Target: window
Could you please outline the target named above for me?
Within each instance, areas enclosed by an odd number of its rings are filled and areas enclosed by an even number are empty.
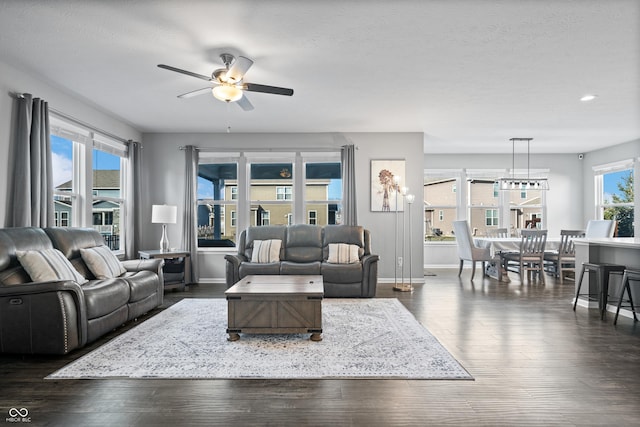
[[[260,212],[260,225],[265,226],[267,226],[271,224],[270,221],[270,211],[264,210]]]
[[[293,198],[293,190],[291,186],[286,186],[288,187],[276,187],[276,200],[292,200]]]
[[[457,219],[457,208],[458,190],[460,179],[460,171],[430,171],[430,173],[425,173],[424,180],[423,194],[424,206],[424,226],[425,240],[429,241],[448,240],[454,240],[452,233],[453,227],[453,221]]]
[[[238,168],[237,157],[228,155],[212,155],[203,152],[198,169],[197,190],[197,224],[198,246],[203,247],[225,247],[234,246],[237,232],[237,219],[236,215],[238,195]],[[225,215],[228,210],[231,215]]]
[[[485,236],[489,228],[502,227],[511,229],[511,234],[515,235],[515,228],[523,228],[531,224],[536,227],[543,227],[546,202],[544,191],[529,188],[513,191],[500,191],[496,180],[505,174],[505,170],[475,169],[461,169],[457,170],[426,170],[424,181],[424,199],[425,241],[454,240],[452,222],[459,218],[466,218],[474,235]],[[546,170],[534,171],[541,176],[548,174]],[[457,188],[455,194],[449,189]],[[466,186],[460,184],[466,182]]]
[[[254,163],[249,164],[250,175],[249,188],[250,202],[251,206],[250,225],[287,225],[289,221],[289,215],[293,213],[293,188],[294,172],[292,163],[283,163],[277,162],[271,163],[269,158],[256,158]]]
[[[74,124],[67,120],[52,115],[50,120],[54,194],[54,218],[56,226],[67,227],[87,227],[92,226],[101,233],[107,244],[113,251],[122,252],[124,248],[124,230],[122,226],[126,214],[124,193],[126,160],[128,147],[125,143],[88,128]]]
[[[57,227],[69,227],[69,212],[67,211],[60,211],[56,210],[54,213],[54,225]]]
[[[617,237],[632,237],[635,235],[634,230],[634,162],[630,160],[617,163],[594,167],[596,195],[596,203],[597,217],[600,219],[608,219],[617,221]]]
[[[124,159],[118,155],[118,152],[112,149],[113,145],[103,139],[95,138],[92,156],[92,173],[93,177],[92,202],[93,226],[101,233],[109,247],[116,251],[120,249],[120,235],[123,228],[121,213],[124,209],[124,200],[121,186],[123,165]]]
[[[311,225],[317,225],[317,218],[318,212],[314,210],[310,210],[309,212],[308,210],[308,224]]]
[[[271,151],[242,152],[208,152],[201,150],[198,171],[198,247],[235,246],[238,231],[250,226],[275,225],[289,225],[299,223],[320,225],[341,223],[342,188],[340,154],[336,152],[279,152],[275,154]]]
[[[487,209],[485,212],[485,225],[489,227],[496,226],[498,226],[499,223],[498,218],[498,210],[496,209]]]
[[[469,224],[474,235],[479,236],[486,236],[488,228],[494,228],[499,225],[501,220],[500,209],[501,198],[499,192],[497,197],[495,196],[496,180],[500,175],[501,171],[483,170],[467,170],[468,193],[467,202]]]
[[[305,211],[308,212],[307,223],[315,225],[339,224],[342,222],[340,209],[342,197],[341,163],[326,153],[321,156],[317,155],[312,157],[309,153],[306,158],[312,158],[305,165],[305,188],[304,193]]]

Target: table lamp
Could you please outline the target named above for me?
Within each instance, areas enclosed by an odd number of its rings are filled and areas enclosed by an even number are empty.
[[[170,250],[168,236],[167,238],[166,228],[167,224],[172,224],[176,223],[177,217],[177,206],[169,205],[152,205],[152,223],[162,223],[162,236],[160,242],[160,250],[163,252],[167,252]]]

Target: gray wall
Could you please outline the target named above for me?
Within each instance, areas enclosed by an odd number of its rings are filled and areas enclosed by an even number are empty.
[[[370,160],[389,159],[406,159],[406,185],[420,195],[423,179],[423,133],[334,133],[292,134],[152,134],[143,134],[143,152],[148,174],[148,185],[142,205],[146,210],[144,217],[150,217],[150,205],[162,203],[173,204],[179,206],[179,212],[183,209],[184,167],[184,153],[179,150],[179,146],[192,145],[202,148],[230,149],[245,150],[271,148],[284,148],[304,151],[305,147],[340,148],[343,144],[352,143],[357,146],[356,159],[359,223],[372,231],[372,251],[380,255],[379,274],[381,282],[394,280],[394,242],[395,213],[370,212]],[[221,277],[205,277],[209,275],[220,276],[221,269],[219,265],[213,266],[209,263],[221,263],[220,256],[211,255],[200,259],[201,278],[213,280]],[[422,237],[416,237],[412,243],[411,250],[413,258],[412,277],[422,281]],[[159,226],[146,222],[143,245],[155,247],[161,231]],[[167,228],[172,247],[180,241],[182,226],[180,222]],[[415,236],[422,236],[422,215],[416,207],[412,220],[411,230],[419,230]],[[409,252],[409,237],[406,241],[405,258]],[[409,276],[408,259],[405,268],[405,278]]]
[[[35,97],[41,98],[48,102],[50,107],[69,115],[82,121],[126,139],[140,140],[141,134],[123,120],[101,110],[87,100],[62,89],[47,84],[45,78],[29,74],[21,71],[0,61],[0,123],[0,224],[4,225],[6,217],[9,178],[11,173],[9,154],[14,98],[11,93],[30,93]]]

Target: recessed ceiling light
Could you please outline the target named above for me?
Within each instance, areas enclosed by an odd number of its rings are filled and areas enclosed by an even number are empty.
[[[597,95],[591,94],[587,94],[580,98],[580,101],[585,102],[591,101],[597,98]]]

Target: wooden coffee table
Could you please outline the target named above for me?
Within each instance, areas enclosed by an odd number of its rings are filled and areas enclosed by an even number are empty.
[[[228,303],[228,327],[229,341],[235,341],[240,338],[239,333],[260,334],[280,334],[311,333],[310,340],[315,341],[322,341],[322,303],[324,292],[322,275],[250,275],[239,281],[225,292]]]

